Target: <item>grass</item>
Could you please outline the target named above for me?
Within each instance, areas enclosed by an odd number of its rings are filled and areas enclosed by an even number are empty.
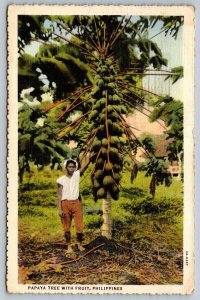
[[[182,241],[182,183],[174,179],[171,187],[157,186],[156,195],[153,200],[149,194],[149,186],[150,178],[145,177],[141,171],[132,185],[130,182],[130,174],[124,172],[122,177],[120,197],[118,201],[112,201],[112,206],[111,210],[113,226],[113,236],[119,240],[128,241],[136,239],[145,241],[149,235],[153,239],[159,238],[170,244],[170,238],[173,245],[178,243],[180,248]],[[57,208],[57,188],[56,179],[64,173],[62,171],[58,171],[47,169],[40,171],[34,169],[31,174],[25,174],[24,182],[19,189],[19,239],[22,240],[28,238],[36,241],[40,243],[61,240],[63,237],[63,232]],[[94,202],[93,200],[90,179],[90,170],[88,170],[81,180],[80,186],[84,215],[84,224],[86,236],[89,238],[100,235],[100,228],[102,223],[101,210],[102,201]],[[72,230],[72,235],[75,235],[75,229],[73,225]],[[165,229],[163,234],[161,229]]]
[[[57,211],[58,210],[54,208],[38,207],[34,207],[30,206],[27,210],[23,205],[22,210],[26,211],[26,216],[25,214],[19,218],[19,238],[21,242],[24,239],[29,239],[37,241],[37,243],[43,243],[60,240],[62,239],[63,235],[61,228],[61,223]]]

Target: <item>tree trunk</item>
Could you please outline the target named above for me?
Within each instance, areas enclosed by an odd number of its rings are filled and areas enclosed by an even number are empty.
[[[103,224],[101,229],[102,231],[102,236],[104,236],[109,239],[111,239],[111,195],[108,193],[107,192],[107,197],[104,199],[103,200],[102,206],[103,214]]]

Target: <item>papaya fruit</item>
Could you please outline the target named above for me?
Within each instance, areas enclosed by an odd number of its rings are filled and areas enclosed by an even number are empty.
[[[97,195],[98,199],[101,199],[106,197],[106,192],[104,188],[100,188],[97,192]]]
[[[114,185],[114,181],[112,177],[112,176],[107,175],[107,176],[104,177],[103,181],[103,185],[107,187],[112,187]]]
[[[108,143],[108,140],[105,138],[104,138],[101,143],[102,143],[102,146],[107,147]]]
[[[103,175],[103,170],[100,169],[98,170],[94,173],[94,178],[97,179],[102,177]]]

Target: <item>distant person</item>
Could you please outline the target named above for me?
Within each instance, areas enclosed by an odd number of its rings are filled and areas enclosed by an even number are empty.
[[[63,226],[65,239],[67,244],[67,253],[73,252],[71,245],[71,235],[70,231],[71,223],[72,219],[74,219],[76,230],[77,240],[77,244],[79,251],[83,251],[86,249],[82,246],[83,236],[83,219],[82,206],[80,201],[79,188],[80,176],[80,172],[78,169],[78,162],[72,159],[69,159],[64,162],[64,165],[66,170],[66,174],[58,178],[56,182],[58,183],[58,201],[59,215],[61,219]]]

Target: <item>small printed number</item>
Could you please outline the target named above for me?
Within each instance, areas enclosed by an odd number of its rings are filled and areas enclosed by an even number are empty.
[[[186,253],[185,262],[187,267],[189,264],[189,258],[188,257],[189,253],[190,252],[186,251]]]

